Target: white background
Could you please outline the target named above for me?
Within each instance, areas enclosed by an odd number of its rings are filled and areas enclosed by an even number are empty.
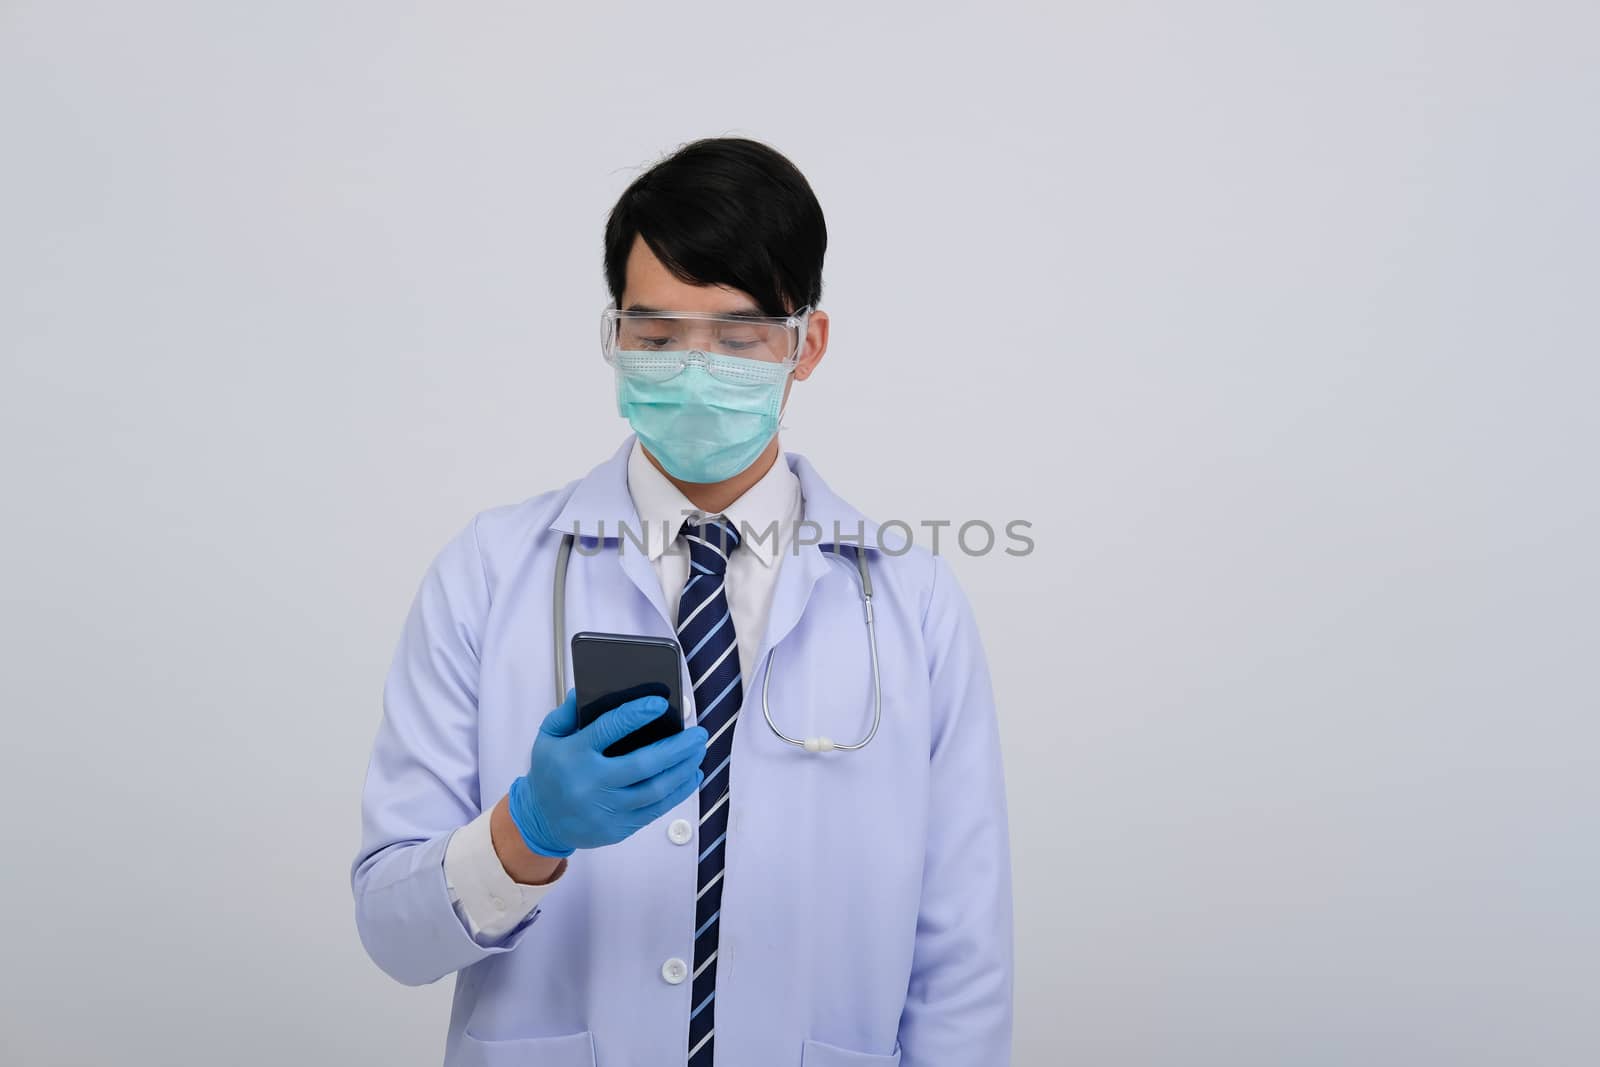
[[[1031,520],[1035,554],[954,559],[984,628],[1001,711],[1015,857],[1019,1065],[1587,1065],[1600,1061],[1600,730],[1596,459],[1600,17],[1591,3],[940,5],[0,4],[0,430],[4,557],[0,1057],[6,1064],[437,1063],[451,984],[403,989],[364,958],[348,893],[360,783],[400,622],[428,559],[477,510],[559,486],[610,454],[623,435],[596,345],[604,214],[639,168],[695,136],[741,134],[769,141],[807,173],[826,212],[832,347],[816,379],[797,388],[783,439],[874,518]]]

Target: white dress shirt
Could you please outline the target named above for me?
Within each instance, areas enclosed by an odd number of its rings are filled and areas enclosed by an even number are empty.
[[[765,631],[780,565],[803,511],[799,481],[780,454],[762,478],[719,514],[736,525],[742,542],[729,558],[724,586],[736,637],[742,679],[749,681]],[[559,877],[539,886],[517,883],[506,872],[493,847],[490,826],[492,808],[452,834],[445,853],[444,869],[451,899],[473,937],[483,944],[501,940],[525,920]],[[628,461],[628,489],[644,530],[632,533],[647,540],[645,546],[663,592],[670,619],[676,619],[678,603],[689,572],[688,545],[677,536],[685,520],[704,515],[650,461],[636,440]]]

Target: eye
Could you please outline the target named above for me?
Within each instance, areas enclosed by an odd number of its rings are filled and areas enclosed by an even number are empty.
[[[638,344],[648,347],[663,348],[671,342],[671,338],[666,336],[658,336],[656,337],[641,337],[635,338]]]

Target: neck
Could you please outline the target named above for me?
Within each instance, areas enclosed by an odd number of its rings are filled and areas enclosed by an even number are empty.
[[[643,451],[649,461],[696,507],[709,514],[721,513],[763,477],[778,459],[781,450],[778,439],[775,435],[762,452],[746,469],[726,480],[714,483],[690,483],[677,478],[667,471],[647,447]]]

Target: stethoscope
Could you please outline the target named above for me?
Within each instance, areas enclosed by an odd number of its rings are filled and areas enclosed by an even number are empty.
[[[762,707],[769,728],[780,740],[811,753],[834,751],[855,751],[863,748],[875,737],[881,718],[881,684],[872,605],[872,585],[865,552],[858,545],[853,552],[860,578],[860,588],[871,660],[873,687],[873,724],[864,738],[853,744],[838,743],[825,736],[797,739],[784,734],[774,722],[770,708],[769,691],[775,648],[768,651],[762,690]],[[564,637],[565,631],[564,614],[567,566],[574,542],[574,534],[564,534],[556,559],[552,603],[554,671],[556,700],[558,704],[566,697]]]

